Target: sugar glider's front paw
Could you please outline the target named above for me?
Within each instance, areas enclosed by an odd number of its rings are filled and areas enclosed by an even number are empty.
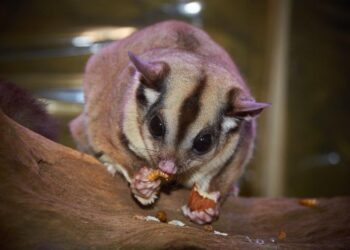
[[[217,219],[219,212],[219,206],[218,201],[220,197],[220,192],[213,192],[209,193],[205,192],[199,190],[195,184],[191,191],[188,204],[182,207],[182,211],[184,215],[190,219],[190,220],[199,224],[203,224],[210,223]]]
[[[210,223],[217,219],[218,215],[219,215],[219,211],[218,207],[205,209],[206,210],[190,210],[192,209],[187,206],[189,205],[186,205],[182,207],[182,211],[184,215],[190,219],[192,221],[198,224],[205,224]]]
[[[131,181],[130,187],[133,194],[136,199],[143,205],[149,205],[153,203],[157,199],[158,195],[157,195],[160,189],[161,180],[159,179],[154,180],[150,180],[149,175],[151,174],[152,170],[146,167],[142,167],[135,175]]]

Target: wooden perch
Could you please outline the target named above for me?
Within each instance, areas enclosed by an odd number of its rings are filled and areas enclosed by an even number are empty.
[[[92,157],[55,143],[15,123],[0,111],[0,194],[1,198],[0,209],[0,249],[90,249],[142,249],[229,249],[282,248],[303,249],[338,248],[350,246],[350,198],[319,199],[315,207],[301,206],[296,199],[240,198],[230,197],[224,206],[219,220],[213,224],[214,230],[227,233],[228,236],[217,235],[187,221],[180,213],[179,208],[187,202],[188,190],[178,190],[168,194],[163,193],[158,203],[152,209],[141,209],[132,199],[126,182],[118,176],[112,177],[98,161]],[[165,211],[169,220],[179,219],[187,225],[182,227],[156,222],[141,220],[142,216],[155,215],[158,210]]]

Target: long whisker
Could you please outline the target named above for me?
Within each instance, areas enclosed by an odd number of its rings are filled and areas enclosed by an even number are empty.
[[[147,148],[135,147],[136,150],[141,150],[139,151],[148,152],[146,153],[150,156],[156,156],[158,155],[158,151],[156,150],[149,149]]]
[[[133,146],[137,149],[144,150],[145,150],[149,152],[151,151],[156,152],[158,152],[158,150],[156,150],[145,148]]]

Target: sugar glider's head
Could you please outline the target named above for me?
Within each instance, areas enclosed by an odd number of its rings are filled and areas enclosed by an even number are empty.
[[[193,54],[177,51],[170,53],[160,53],[156,57],[150,53],[137,56],[129,52],[131,74],[133,79],[130,95],[126,99],[123,120],[123,132],[127,140],[129,149],[138,156],[143,158],[154,168],[158,168],[169,174],[181,174],[198,169],[214,169],[221,166],[231,157],[236,149],[242,122],[247,122],[259,114],[268,104],[255,102],[238,74],[234,72],[229,72],[218,64],[211,62]]]

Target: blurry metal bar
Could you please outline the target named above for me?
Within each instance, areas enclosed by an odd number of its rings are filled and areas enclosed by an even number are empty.
[[[57,88],[65,88],[69,89],[74,88],[82,88],[83,74],[75,73],[29,73],[15,74],[11,74],[1,73],[1,77],[5,79],[9,79],[19,85],[25,88],[33,91],[33,92],[41,90],[54,90]]]
[[[270,89],[268,93],[269,99],[272,103],[272,107],[268,110],[267,115],[266,145],[265,149],[262,169],[263,185],[262,195],[266,196],[275,197],[284,195],[285,188],[286,148],[286,127],[287,97],[288,65],[288,55],[289,39],[290,19],[291,5],[290,0],[269,0],[269,26],[270,31],[269,54],[269,78],[268,80]]]
[[[72,117],[72,118],[76,116],[83,111],[83,106],[79,104],[75,103],[62,101],[54,100],[50,99],[40,98],[41,101],[46,104],[46,109],[51,115],[65,117]]]
[[[63,57],[89,55],[96,52],[108,44],[113,41],[122,39],[128,36],[137,30],[135,27],[113,27],[108,26],[104,27],[97,27],[86,29],[80,32],[75,31],[63,33],[59,33],[52,35],[44,35],[41,37],[34,37],[20,36],[7,38],[0,41],[0,61],[21,60],[29,60],[41,58]],[[18,41],[25,41],[27,48],[23,49],[24,48],[17,49],[16,44],[18,45]]]
[[[25,60],[42,59],[58,57],[62,57],[81,56],[93,54],[96,49],[97,45],[94,46],[86,47],[69,47],[63,48],[41,49],[29,49],[22,51],[16,51],[12,50],[8,51],[0,51],[0,61],[8,61]],[[101,46],[101,44],[98,44],[99,49]]]
[[[82,89],[62,89],[56,88],[58,89],[50,90],[43,90],[35,92],[35,93],[38,97],[43,98],[50,100],[54,100],[64,102],[75,103],[80,104],[84,104],[84,94]]]

